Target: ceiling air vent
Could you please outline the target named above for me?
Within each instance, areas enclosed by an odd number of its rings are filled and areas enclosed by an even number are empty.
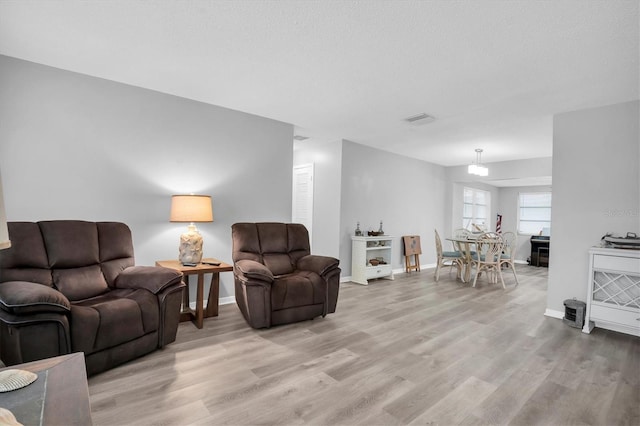
[[[409,117],[404,119],[404,121],[408,122],[409,124],[416,125],[421,125],[430,123],[434,121],[435,121],[435,117],[429,115],[425,113],[420,113],[420,114]]]
[[[293,140],[302,141],[310,138],[305,136],[299,135],[295,135]]]

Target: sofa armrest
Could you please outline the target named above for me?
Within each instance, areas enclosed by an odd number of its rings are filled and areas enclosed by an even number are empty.
[[[156,294],[173,285],[182,283],[182,273],[173,269],[153,266],[133,266],[127,268],[118,275],[115,281],[115,288],[122,288],[145,289]]]
[[[323,277],[333,270],[337,269],[339,264],[339,260],[335,258],[331,257],[315,255],[308,255],[299,259],[297,265],[297,269],[301,270],[310,271],[314,272]]]
[[[274,277],[271,271],[264,265],[256,261],[245,259],[235,262],[234,267],[234,273],[242,282],[248,283],[251,281],[258,281],[262,284],[269,284],[274,281]]]
[[[31,282],[19,281],[9,281],[0,284],[0,308],[7,313],[15,315],[22,315],[42,313],[60,313],[67,314],[70,310],[70,302],[62,293],[52,288],[45,285]]]

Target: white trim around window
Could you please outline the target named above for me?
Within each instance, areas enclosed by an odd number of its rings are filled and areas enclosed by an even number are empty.
[[[489,216],[491,209],[491,192],[473,188],[463,187],[463,194],[462,227],[473,232],[477,231],[477,228],[472,225],[486,229],[490,229]]]
[[[541,234],[546,235],[550,234],[551,224],[551,216],[552,196],[552,192],[533,192],[531,193],[519,193],[518,200],[518,210],[517,229],[519,234],[526,235],[537,235]]]

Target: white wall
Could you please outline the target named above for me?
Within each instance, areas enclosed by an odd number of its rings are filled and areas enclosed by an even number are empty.
[[[32,221],[52,219],[70,219],[120,221],[127,223],[132,229],[137,264],[152,265],[156,260],[177,258],[179,234],[186,230],[186,224],[169,223],[170,194],[192,192],[212,195],[215,221],[198,225],[204,239],[204,255],[231,263],[231,225],[238,221],[288,221],[291,217],[291,193],[293,125],[152,91],[0,56],[0,168],[2,172],[7,219],[11,221]],[[222,273],[221,297],[233,296],[233,278],[231,273]]]
[[[345,140],[342,144],[342,177],[340,239],[340,258],[343,276],[351,276],[351,239],[358,221],[363,232],[369,229],[377,231],[381,219],[385,233],[395,237],[393,242],[394,254],[391,265],[395,269],[404,269],[403,249],[400,238],[404,235],[421,235],[422,253],[420,259],[421,265],[432,264],[436,261],[434,237],[434,228],[440,229],[444,226],[445,198],[445,174],[444,167],[379,150]]]
[[[326,142],[305,140],[294,142],[294,155],[293,160],[294,166],[314,163],[314,197],[313,214],[312,253],[339,258],[340,237],[339,233],[340,225],[340,204],[342,153],[342,141]]]
[[[586,302],[588,287],[588,249],[599,243],[602,236],[608,232],[615,232],[623,235],[627,232],[640,232],[640,163],[639,101],[559,114],[554,117],[553,146],[553,174],[552,237],[547,304],[547,310],[564,312],[563,301],[574,297]]]
[[[497,206],[497,214],[502,214],[502,231],[505,232],[509,231],[517,233],[516,260],[525,262],[530,255],[531,249],[530,239],[532,235],[521,235],[517,234],[518,203],[519,193],[552,192],[552,187],[548,186],[528,186],[524,187],[507,187],[499,188],[499,202]]]

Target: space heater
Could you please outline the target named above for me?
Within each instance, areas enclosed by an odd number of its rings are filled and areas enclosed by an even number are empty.
[[[584,325],[585,312],[586,308],[586,303],[575,299],[569,299],[564,301],[565,311],[565,315],[562,321],[572,327],[578,328],[582,328]]]

